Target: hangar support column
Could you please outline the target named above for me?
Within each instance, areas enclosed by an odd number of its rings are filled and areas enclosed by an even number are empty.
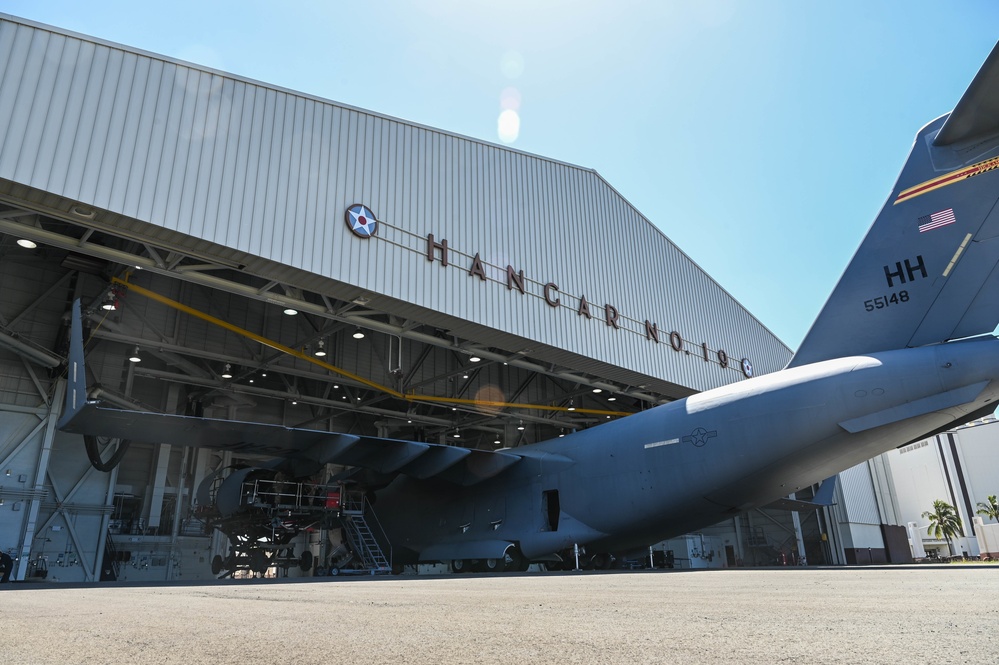
[[[38,461],[33,489],[37,494],[43,491],[50,458],[53,446],[56,424],[61,411],[66,384],[65,379],[59,379],[56,384],[52,399],[50,400],[43,438]],[[23,580],[27,572],[41,502],[41,498],[30,498],[29,502],[25,527],[20,544],[20,553],[15,579]]]

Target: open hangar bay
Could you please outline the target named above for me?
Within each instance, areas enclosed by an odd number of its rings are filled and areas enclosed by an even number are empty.
[[[65,388],[64,363],[70,302],[80,297],[86,310],[90,395],[124,409],[187,414],[457,445],[476,450],[512,448],[582,429],[785,365],[791,352],[595,172],[16,18],[0,15],[0,372],[0,549],[14,561],[13,579],[79,582],[213,579],[229,544],[196,517],[198,487],[220,471],[267,457],[139,442],[85,441],[55,430]],[[857,499],[811,513],[752,511],[682,542],[681,565],[767,565],[779,562],[847,563],[887,552],[884,526],[900,523],[882,496],[876,463],[845,484]],[[267,574],[299,576],[333,568],[342,543],[329,528],[299,536]]]
[[[584,573],[516,576],[358,578],[316,583],[274,581],[198,584],[46,586],[27,585],[1,592],[6,628],[0,635],[0,648],[9,664],[148,662],[172,663],[271,662],[322,663],[331,658],[369,662],[589,663],[593,662],[684,663],[797,662],[828,663],[990,663],[999,658],[999,578],[989,566],[945,566]]]

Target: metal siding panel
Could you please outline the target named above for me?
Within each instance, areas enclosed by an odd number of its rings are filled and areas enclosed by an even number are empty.
[[[644,318],[681,333],[692,344],[726,348],[734,360],[747,354],[762,368],[777,368],[789,354],[776,339],[594,172],[249,82],[56,33],[3,21],[1,25],[0,118],[9,127],[0,148],[0,174],[85,202],[220,245],[219,255],[247,253],[421,306],[424,318],[439,313],[471,320],[543,344],[703,389],[739,377],[697,358],[645,340]],[[342,224],[343,209],[354,201],[370,204],[386,225],[383,237],[360,242]],[[423,256],[426,233],[449,239],[454,257],[451,269],[429,264]],[[506,289],[504,268],[508,263],[530,279],[527,296]],[[550,279],[560,284],[564,305],[555,311],[541,299],[542,285]],[[486,284],[467,275],[467,263],[477,251],[491,266]],[[616,305],[625,319],[622,330],[610,329],[603,321],[605,303]],[[580,294],[590,299],[593,321],[575,314]]]

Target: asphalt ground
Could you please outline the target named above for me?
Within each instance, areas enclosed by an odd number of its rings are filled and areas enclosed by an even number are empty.
[[[361,578],[316,578],[304,581],[247,581],[218,583],[139,585],[6,585],[0,594],[0,664],[184,663],[301,664],[324,663],[999,663],[999,566],[946,566],[609,572]]]

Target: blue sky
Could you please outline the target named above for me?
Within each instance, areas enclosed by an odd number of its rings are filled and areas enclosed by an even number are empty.
[[[518,113],[520,128],[512,147],[594,169],[787,344],[796,348],[889,192],[918,128],[953,107],[999,37],[999,3],[988,0],[811,2],[786,0],[597,1],[577,0],[434,0],[346,2],[192,2],[148,3],[100,1],[0,0],[1,11],[473,137],[500,143],[496,122],[505,105]]]

